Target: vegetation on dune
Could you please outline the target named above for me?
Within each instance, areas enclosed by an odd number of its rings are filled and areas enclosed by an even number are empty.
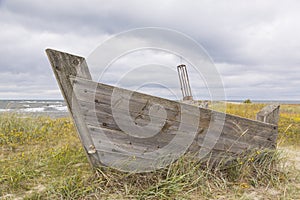
[[[253,102],[249,99],[247,99],[242,102],[244,103],[251,103]]]
[[[280,131],[279,140],[279,145],[284,146],[290,146],[299,147],[300,145],[300,107],[299,105],[295,106],[291,105],[286,105],[281,107],[281,113],[279,123],[279,133]]]
[[[280,108],[279,128],[279,132],[278,143],[281,146],[288,146],[299,147],[300,145],[300,105],[281,105]],[[256,113],[260,111],[265,105],[266,104],[227,104],[226,109],[226,113],[228,113],[236,115],[245,117],[251,119],[255,119],[256,117]]]
[[[0,114],[0,197],[11,199],[21,197],[25,199],[253,199],[257,197],[262,199],[269,198],[296,199],[300,197],[299,187],[300,183],[299,172],[291,166],[284,154],[277,150],[253,151],[227,164],[220,163],[217,167],[211,168],[197,162],[190,157],[186,156],[180,159],[165,169],[149,173],[132,174],[120,172],[103,166],[95,171],[91,170],[71,120],[67,118],[52,119],[47,117],[39,117],[11,114]],[[281,146],[299,146],[300,138],[300,106],[282,105],[281,110],[281,116],[279,124],[279,142]],[[264,105],[260,104],[228,104],[226,112],[254,119],[256,114]]]

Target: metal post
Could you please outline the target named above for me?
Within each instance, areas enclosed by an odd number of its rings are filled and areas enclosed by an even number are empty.
[[[193,100],[191,89],[190,85],[187,71],[186,67],[187,66],[182,64],[182,65],[177,66],[177,68],[180,84],[183,97],[183,100]]]

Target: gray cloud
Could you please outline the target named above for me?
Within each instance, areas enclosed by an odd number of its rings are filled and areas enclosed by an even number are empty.
[[[9,1],[0,1],[0,77],[1,75],[0,98],[62,98],[44,52],[47,46],[87,57],[99,44],[115,34],[129,29],[148,26],[163,27],[177,30],[190,36],[203,46],[214,60],[223,80],[227,97],[231,99],[242,99],[246,98],[259,99],[300,99],[299,77],[300,73],[300,30],[299,17],[300,3],[296,1],[250,1],[246,2],[234,1],[120,1],[98,1],[94,0],[87,3],[80,1],[61,1],[55,0],[47,3],[36,0],[23,1],[17,0]],[[155,52],[143,55],[124,58],[110,70],[111,75],[106,81],[112,84],[125,70],[120,65],[144,63],[148,64],[154,60],[164,60],[175,68],[178,58]],[[203,80],[191,70],[191,82],[195,95],[199,98],[207,98],[207,92]],[[148,87],[152,93],[164,96],[156,87]],[[178,89],[178,85],[174,80],[169,86]],[[150,76],[141,72],[139,80]],[[158,74],[157,79],[164,78],[163,74]]]

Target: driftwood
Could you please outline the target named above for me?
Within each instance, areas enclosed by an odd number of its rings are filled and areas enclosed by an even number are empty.
[[[147,165],[162,155],[160,150],[168,147],[172,150],[187,153],[198,154],[200,160],[209,157],[213,159],[221,159],[220,155],[235,156],[247,150],[258,148],[275,148],[278,131],[277,125],[279,106],[275,107],[269,106],[257,114],[258,121],[244,118],[190,105],[183,103],[127,90],[100,83],[93,82],[84,58],[55,50],[47,49],[46,51],[61,90],[75,123],[81,141],[92,166],[109,165],[125,171],[131,171],[139,163],[142,170],[147,171],[164,166],[164,163],[153,162],[158,166]],[[180,155],[170,155],[169,159],[163,161],[170,163]],[[147,136],[147,132],[156,134]],[[114,163],[117,159],[122,162]]]

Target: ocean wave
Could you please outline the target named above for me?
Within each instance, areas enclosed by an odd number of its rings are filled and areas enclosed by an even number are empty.
[[[63,111],[67,112],[68,110],[67,106],[60,106],[55,108],[59,111]]]
[[[39,107],[35,108],[30,108],[20,109],[16,111],[23,112],[44,112],[45,110],[45,108],[43,107]]]
[[[49,105],[51,106],[36,107],[28,108],[23,108],[7,109],[0,109],[0,112],[10,112],[27,113],[48,112],[68,112],[67,106],[58,105],[60,106],[54,105]]]
[[[12,110],[10,109],[0,109],[0,112],[10,112]]]

